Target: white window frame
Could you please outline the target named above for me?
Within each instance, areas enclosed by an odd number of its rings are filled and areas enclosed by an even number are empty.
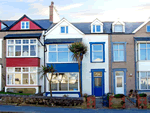
[[[147,60],[148,56],[147,51],[147,43],[150,43],[150,41],[145,41],[147,42],[138,42],[137,47],[138,45],[138,61],[150,61],[150,60]],[[141,60],[140,55],[140,44],[143,44],[141,43],[146,44],[146,59],[145,60]]]
[[[38,57],[38,40],[37,39],[7,39],[6,50],[7,50],[6,55],[8,57]],[[23,51],[23,45],[28,45],[29,47],[29,56],[24,56],[22,55]],[[30,45],[36,45],[36,55],[34,56],[30,56]],[[21,56],[15,56],[15,47],[16,45],[20,45],[21,47]],[[12,49],[14,49],[13,53],[14,51],[14,56],[8,56],[8,46],[13,46],[14,48]],[[15,40],[21,40],[21,44],[15,44]],[[14,44],[8,44],[8,41],[10,40],[14,40]],[[28,40],[29,42],[29,44],[23,44],[23,40]],[[36,43],[34,44],[30,44],[30,41],[32,40],[36,40]]]
[[[69,32],[69,26],[67,25],[63,25],[65,26],[60,26],[60,34],[68,34]],[[61,27],[65,27],[65,32],[63,33],[61,33]],[[66,33],[66,27],[68,27],[68,33]]]
[[[96,19],[91,23],[91,33],[98,33],[103,33],[103,24],[100,20]],[[93,25],[95,25],[95,29],[97,25],[100,25],[100,32],[97,32],[96,28],[95,31],[96,32],[93,32]]]
[[[21,29],[30,29],[30,21],[22,21],[21,22]],[[26,25],[27,22],[29,23],[29,28],[26,28]],[[24,26],[25,28],[22,28],[22,23],[26,24]]]
[[[92,44],[92,62],[103,62],[104,61],[103,54],[104,54],[103,49],[103,44]],[[94,61],[93,59],[94,55],[93,57],[93,52],[102,52],[102,61]],[[96,51],[93,50],[93,45],[102,45],[102,50]]]
[[[94,24],[92,25],[92,29],[93,31],[93,25],[96,25],[95,26],[95,32],[92,33],[101,33],[102,27],[102,25]],[[97,31],[97,26],[100,26],[100,31]]]
[[[36,67],[36,72],[32,72],[31,73],[30,68],[33,68],[31,67],[12,67],[14,71],[14,72],[8,72],[8,68],[10,67],[6,67],[6,85],[9,86],[13,85],[14,86],[21,86],[19,85],[25,86],[38,85],[38,67]],[[21,84],[15,84],[15,74],[21,74]],[[36,84],[30,84],[30,74],[36,74]],[[25,74],[23,73],[28,74],[29,79],[27,80],[29,80],[29,84],[23,84],[23,74]],[[8,84],[8,75],[9,73],[13,75],[14,77],[14,81],[13,79],[14,84]],[[16,72],[15,73],[15,68],[21,68],[21,72]],[[23,72],[23,68],[28,68],[29,71],[28,72]]]
[[[79,89],[80,87],[79,87],[80,84],[79,84],[79,73],[78,72],[58,72],[58,73],[67,73],[68,76],[68,73],[77,73],[78,74],[78,90],[75,91],[69,91],[69,77],[68,77],[68,86],[67,87],[68,87],[68,90],[65,91],[64,89],[63,91],[59,91],[59,83],[57,83],[57,91],[52,91],[52,92],[79,92],[81,90]],[[47,76],[50,77],[48,76],[49,73],[47,73]],[[47,80],[47,83],[49,84]],[[49,86],[49,85],[48,85]],[[49,87],[48,88],[49,88]]]
[[[51,44],[47,45],[47,51],[48,49],[47,54],[47,63],[77,63],[77,61],[69,61],[69,57],[70,49],[68,52],[68,62],[58,62],[58,45],[68,45],[69,46],[71,44]],[[57,62],[49,62],[49,52],[56,52],[57,56]],[[56,51],[49,51],[49,45],[56,45]],[[62,50],[61,52],[63,52]]]
[[[146,90],[150,90],[150,89],[148,89],[148,82],[147,84],[147,89],[141,89],[141,83],[140,85],[141,81],[141,72],[146,72],[147,79],[147,83],[148,81],[148,74],[147,73],[149,72],[150,74],[150,71],[141,71],[139,73],[139,90]]]
[[[113,46],[113,61],[116,62],[124,62],[125,60],[125,44],[123,43],[114,43]],[[118,58],[120,58],[119,53],[119,52],[123,50],[124,56],[124,60],[118,60],[120,59],[116,60],[114,58],[114,51],[118,50],[116,51],[118,51]],[[119,49],[119,45],[123,45],[123,49]],[[118,45],[118,48],[116,49],[114,49],[114,45]]]

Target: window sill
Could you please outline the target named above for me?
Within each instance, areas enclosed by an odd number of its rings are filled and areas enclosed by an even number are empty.
[[[41,86],[36,84],[34,85],[35,84],[29,85],[12,85],[14,84],[10,85],[8,84],[4,87],[38,87]]]
[[[79,63],[77,62],[45,62],[48,63],[52,64],[55,63],[59,63],[57,64],[66,63]]]
[[[92,62],[89,63],[105,63],[105,61],[97,62],[92,61]]]
[[[113,63],[126,63],[126,61],[113,61]]]

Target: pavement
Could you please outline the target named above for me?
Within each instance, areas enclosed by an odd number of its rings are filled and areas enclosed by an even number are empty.
[[[150,113],[150,110],[144,110],[135,108],[129,109],[85,109],[65,108],[49,107],[43,107],[27,106],[20,106],[4,105],[0,105],[0,112],[8,112],[23,113],[121,113],[119,112],[124,113],[144,113],[142,112],[146,113]]]

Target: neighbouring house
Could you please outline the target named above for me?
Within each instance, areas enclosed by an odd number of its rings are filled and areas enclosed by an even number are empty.
[[[57,12],[55,9],[54,4],[52,1],[50,8],[50,17],[49,19],[33,20],[24,14],[20,19],[16,20],[1,20],[0,23],[1,27],[0,32],[0,39],[1,37],[0,44],[0,59],[1,57],[0,63],[2,66],[0,64],[0,72],[2,76],[2,74],[6,75],[6,78],[5,91],[21,92],[26,93],[33,93],[44,92],[44,79],[40,79],[41,74],[39,73],[41,65],[44,65],[44,50],[43,43],[44,45],[43,36],[44,32],[50,27],[53,22],[55,22],[59,20],[59,14],[57,17]],[[1,67],[3,66],[3,72],[1,73]],[[2,79],[0,76],[0,80]]]

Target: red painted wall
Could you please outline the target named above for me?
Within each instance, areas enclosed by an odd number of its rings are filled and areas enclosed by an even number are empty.
[[[33,66],[40,67],[40,58],[6,58],[6,67],[33,67],[31,66],[35,67]]]
[[[35,30],[40,29],[42,29],[27,18],[25,16],[23,19],[19,21],[16,25],[15,25],[9,30],[21,30],[21,21],[29,21],[29,25],[31,31],[32,30],[37,29]]]
[[[0,23],[0,31],[1,29],[1,21]]]

